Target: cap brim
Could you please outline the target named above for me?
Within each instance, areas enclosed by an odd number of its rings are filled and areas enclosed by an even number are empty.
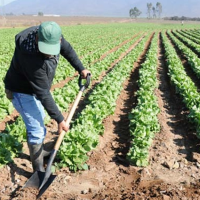
[[[38,45],[39,51],[45,54],[52,55],[58,55],[60,52],[60,42],[56,44],[47,44],[41,41],[38,41]]]

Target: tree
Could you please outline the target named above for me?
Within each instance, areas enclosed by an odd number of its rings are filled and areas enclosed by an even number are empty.
[[[153,18],[156,18],[156,8],[154,7],[152,7],[153,13]]]
[[[132,19],[133,17],[136,18],[142,13],[137,7],[133,7],[135,8],[130,9],[129,14]]]
[[[152,3],[147,3],[147,7],[148,11],[147,9],[148,17],[149,18],[151,18],[151,13],[152,7]]]
[[[38,12],[38,16],[43,16],[43,12]]]
[[[157,2],[156,4],[156,8],[158,15],[159,19],[160,18],[162,11],[162,6],[160,2]]]

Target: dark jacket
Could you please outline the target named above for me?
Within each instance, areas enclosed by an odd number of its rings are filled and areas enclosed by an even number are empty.
[[[59,58],[59,55],[48,58],[39,52],[35,39],[38,30],[38,26],[34,26],[27,29],[21,32],[15,36],[15,41],[16,45],[14,55],[12,59],[10,67],[8,70],[4,80],[5,88],[14,92],[23,93],[27,94],[34,95],[39,99],[46,110],[52,119],[55,119],[59,124],[64,118],[51,95],[50,90],[55,73]],[[72,66],[80,73],[84,68],[82,64],[74,50],[70,44],[62,36],[61,43],[61,49],[60,54],[67,59]]]

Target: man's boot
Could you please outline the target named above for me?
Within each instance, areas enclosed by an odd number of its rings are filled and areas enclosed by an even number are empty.
[[[50,141],[44,144],[43,145],[43,153],[44,157],[45,157],[49,158],[52,150],[53,150],[55,143],[55,141]]]
[[[32,164],[32,165],[34,172],[37,171],[45,172],[44,165],[43,167],[44,163],[44,161],[43,157],[44,159],[43,150],[43,143],[39,144],[28,144],[29,149],[30,153],[30,157]]]
[[[49,158],[51,153],[51,151],[47,149],[45,145],[43,145],[43,157]]]

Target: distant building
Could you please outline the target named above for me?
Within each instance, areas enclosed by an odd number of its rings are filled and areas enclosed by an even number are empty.
[[[45,14],[42,16],[51,17],[60,17],[60,15],[50,14]],[[39,15],[32,15],[36,17],[37,16]]]

